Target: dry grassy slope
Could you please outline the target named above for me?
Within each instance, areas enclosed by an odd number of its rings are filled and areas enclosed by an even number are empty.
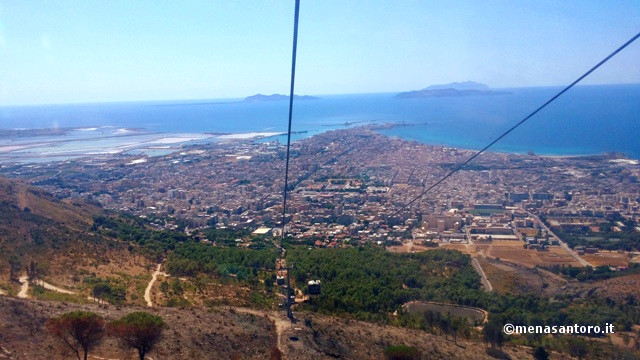
[[[503,261],[499,262],[492,260],[479,258],[479,262],[495,290],[500,293],[510,293],[519,295],[540,294],[550,297],[557,295],[570,295],[574,297],[583,297],[589,295],[594,295],[604,298],[609,297],[624,303],[629,295],[633,295],[636,299],[640,298],[640,274],[633,274],[604,280],[581,282],[574,280],[570,280],[544,269],[533,269],[508,263]]]
[[[563,279],[559,276],[542,269],[534,269],[505,262],[481,258],[477,258],[492,285],[495,290],[500,293],[510,293],[519,295],[534,294],[542,294],[548,296],[552,296],[559,292],[561,288],[567,285],[567,281]]]
[[[109,259],[117,258],[125,262],[140,262],[134,259],[123,244],[101,238],[89,231],[93,215],[103,213],[99,207],[82,202],[61,201],[38,189],[16,180],[0,178],[0,285],[9,288],[17,286],[8,282],[9,267],[8,260],[11,255],[18,255],[26,265],[32,258],[38,265],[43,265],[48,269],[46,278],[64,286],[71,282],[71,278],[81,269],[97,272],[100,265],[108,265]]]
[[[284,319],[283,313],[278,313],[279,321],[284,328],[281,337],[281,347],[286,359],[383,359],[383,351],[388,345],[405,344],[419,348],[424,359],[490,359],[482,342],[459,341],[457,345],[441,336],[432,335],[421,331],[392,327],[313,314],[296,314],[301,320],[292,327]],[[265,317],[223,307],[214,309],[198,308],[191,309],[159,308],[155,307],[142,309],[160,315],[168,324],[162,342],[150,356],[155,359],[268,359],[270,353],[277,343],[276,330],[273,323]],[[79,309],[93,311],[111,320],[142,308],[122,308],[17,299],[0,297],[0,359],[68,359],[69,355],[60,344],[47,333],[44,324],[49,317]],[[135,359],[135,353],[121,350],[114,339],[108,339],[92,354],[102,358],[119,359]],[[530,349],[505,346],[504,351],[513,359],[531,359]],[[250,310],[258,315],[262,312]],[[309,326],[305,319],[311,319]]]
[[[486,346],[483,342],[458,339],[457,344],[452,339],[418,330],[381,325],[315,314],[298,314],[300,321],[287,329],[283,335],[285,340],[283,351],[287,359],[384,359],[383,352],[388,346],[403,344],[417,348],[420,352],[423,359],[494,359],[486,354]],[[531,350],[526,348],[508,346],[502,349],[511,359],[532,359]],[[291,341],[291,336],[296,337],[297,341]],[[310,319],[310,326],[306,319]]]
[[[144,310],[161,316],[168,325],[163,335],[163,340],[149,356],[154,359],[269,359],[269,354],[276,342],[274,325],[264,317],[233,312],[225,309],[215,310],[200,309],[184,310],[169,308],[132,308],[100,307],[96,305],[81,305],[52,302],[14,299],[0,296],[0,359],[68,359],[75,358],[59,342],[48,334],[44,326],[47,319],[65,312],[77,310],[90,310],[103,316],[108,320],[114,320],[133,311]],[[112,359],[136,359],[136,354],[132,351],[123,351],[117,341],[109,338],[92,353],[98,357]]]
[[[25,211],[26,207],[34,215],[47,219],[59,224],[79,229],[83,229],[91,224],[93,215],[101,212],[100,208],[94,205],[79,201],[61,201],[53,197],[49,194],[37,188],[28,185],[17,180],[4,178],[0,178],[0,203],[5,203],[16,206],[21,211]]]
[[[591,294],[605,298],[609,297],[620,302],[624,302],[627,301],[627,297],[631,295],[640,300],[640,274],[633,274],[599,281],[585,282],[571,281],[565,292],[577,296],[586,296],[587,294]]]

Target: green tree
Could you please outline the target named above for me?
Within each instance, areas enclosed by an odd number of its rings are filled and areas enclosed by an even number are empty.
[[[265,277],[264,281],[265,289],[270,292],[271,291],[272,291],[274,285],[274,281],[273,278],[269,277]]]
[[[19,271],[22,269],[22,261],[19,257],[15,255],[11,255],[9,259],[10,271],[10,279],[13,280],[19,279],[18,278]]]
[[[103,318],[95,313],[83,311],[74,311],[49,319],[46,323],[47,330],[67,345],[75,353],[76,357],[80,360],[80,350],[82,350],[84,360],[88,358],[89,351],[96,347],[103,339],[105,331],[105,323]]]
[[[92,294],[95,299],[98,299],[98,301],[102,301],[105,295],[109,294],[111,290],[111,288],[108,284],[104,282],[100,282],[93,286],[92,290]]]
[[[578,358],[579,359],[583,359],[589,353],[589,349],[588,345],[586,341],[580,338],[572,337],[567,338],[567,344],[570,355]]]
[[[484,328],[484,338],[486,342],[490,343],[492,347],[499,346],[497,347],[501,348],[504,341],[503,326],[504,324],[498,319],[494,317],[490,317],[489,321],[487,323]]]
[[[416,348],[405,345],[396,345],[387,347],[384,351],[384,355],[386,360],[417,360],[421,358],[421,354]]]
[[[120,339],[123,346],[133,348],[137,350],[140,360],[144,360],[146,355],[150,352],[161,338],[162,332],[166,325],[161,317],[145,312],[133,312],[109,324],[109,333]]]
[[[533,355],[536,360],[547,360],[549,359],[549,355],[545,348],[541,346],[539,346],[535,351]]]
[[[41,279],[40,268],[32,259],[26,267],[26,269],[28,280],[31,284],[37,284],[37,279]]]
[[[169,290],[169,286],[168,282],[164,281],[162,283],[161,281],[159,288],[162,293],[166,295],[166,293],[167,295]]]
[[[182,295],[184,291],[182,284],[178,278],[175,278],[171,279],[171,291],[176,295]]]

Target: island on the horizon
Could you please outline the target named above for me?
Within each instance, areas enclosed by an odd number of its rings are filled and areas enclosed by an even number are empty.
[[[249,96],[244,99],[243,102],[262,102],[281,101],[290,99],[288,95],[277,94],[267,95],[259,94]],[[322,98],[307,95],[299,96],[301,95],[294,95],[294,100],[319,100]]]
[[[450,97],[473,96],[478,96],[499,95],[510,94],[509,92],[492,90],[490,87],[485,84],[470,81],[465,82],[457,82],[446,84],[436,85],[432,85],[423,89],[399,93],[394,97],[401,99],[437,97]]]

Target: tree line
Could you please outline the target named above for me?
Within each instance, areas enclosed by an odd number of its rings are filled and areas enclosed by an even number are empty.
[[[213,275],[224,276],[234,275],[241,280],[249,278],[251,275],[255,276],[259,270],[264,270],[271,271],[275,270],[275,262],[277,253],[275,249],[266,249],[254,250],[236,247],[222,247],[192,242],[188,242],[179,245],[167,256],[166,267],[169,273],[180,276],[194,276],[199,273],[205,273]]]

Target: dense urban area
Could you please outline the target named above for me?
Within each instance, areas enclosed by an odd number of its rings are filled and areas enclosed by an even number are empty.
[[[112,155],[49,163],[6,163],[0,166],[0,176],[15,179],[0,183],[5,198],[0,228],[7,237],[1,244],[9,282],[0,284],[2,294],[83,304],[102,303],[101,316],[114,319],[123,312],[109,310],[109,305],[217,309],[214,322],[233,317],[236,325],[250,321],[239,314],[257,314],[268,318],[276,329],[276,346],[239,352],[236,358],[286,357],[301,348],[298,339],[324,356],[353,358],[372,357],[371,349],[357,347],[363,329],[395,340],[379,341],[379,353],[440,358],[469,357],[480,340],[489,345],[482,356],[518,358],[536,356],[608,357],[617,352],[631,359],[638,354],[640,331],[640,164],[618,153],[587,156],[542,156],[534,154],[485,153],[408,207],[409,202],[475,152],[385,137],[376,131],[381,127],[411,125],[376,125],[327,132],[292,143],[285,236],[281,241],[285,146],[269,138],[226,141],[184,146],[177,152],[164,156]],[[505,336],[501,327],[508,322],[527,325],[614,324],[617,332],[606,336],[581,337]],[[159,330],[169,318],[171,310],[156,310],[157,319],[134,314],[114,321],[110,328],[126,327],[126,321],[156,321]],[[449,340],[452,344],[433,347],[434,341],[407,341],[405,331],[417,330]],[[281,309],[290,299],[305,324],[287,328]],[[351,335],[329,335],[334,327],[355,327]],[[189,356],[167,346],[157,351],[166,356]],[[336,316],[330,326],[319,314]],[[263,338],[259,344],[273,344],[273,339]],[[191,348],[208,349],[199,342]],[[272,326],[251,321],[251,326]],[[114,339],[123,334],[111,329]]]
[[[473,153],[469,150],[427,145],[385,137],[366,127],[324,133],[293,144],[290,174],[290,198],[287,211],[287,233],[297,239],[314,240],[316,246],[340,246],[347,244],[411,242],[417,244],[523,240],[529,249],[544,250],[564,240],[582,254],[605,249],[637,251],[640,215],[640,168],[637,161],[628,159],[619,154],[567,157],[486,153],[408,208],[404,205]],[[83,198],[98,203],[105,208],[153,219],[153,226],[190,232],[208,227],[251,230],[263,235],[281,228],[284,145],[274,142],[235,141],[188,147],[172,155],[157,157],[121,157],[41,164],[3,165],[0,170],[3,175],[27,180],[61,198]]]

